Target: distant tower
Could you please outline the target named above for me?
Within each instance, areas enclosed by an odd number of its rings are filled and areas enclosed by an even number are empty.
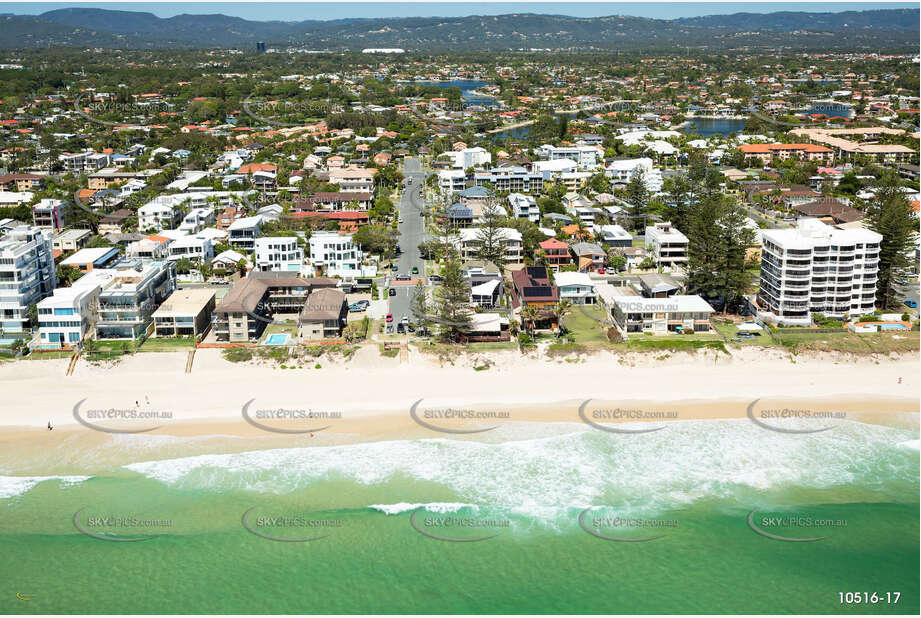
[[[263,42],[257,42],[257,44],[256,48],[258,53],[265,53],[265,43]]]

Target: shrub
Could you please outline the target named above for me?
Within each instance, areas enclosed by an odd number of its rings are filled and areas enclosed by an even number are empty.
[[[249,348],[241,347],[234,347],[223,350],[222,355],[224,359],[230,362],[243,362],[251,360],[253,356],[252,352]]]

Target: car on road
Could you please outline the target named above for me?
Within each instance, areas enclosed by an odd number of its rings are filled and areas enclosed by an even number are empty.
[[[395,278],[396,281],[408,281],[412,278],[408,275],[403,274],[405,275],[397,275]]]
[[[396,289],[394,288],[389,288],[389,296],[395,296],[396,294]]]
[[[416,266],[412,267],[412,274],[419,274],[419,270],[418,267],[414,267]]]
[[[407,180],[407,185],[412,185],[413,183],[413,178],[411,177],[410,176]]]
[[[399,269],[397,265],[396,264],[392,264],[390,268],[391,271],[393,272],[397,272]]]
[[[429,280],[433,282],[441,282],[443,281],[443,277],[437,274],[432,274],[434,275],[429,276]]]
[[[388,313],[385,319],[387,323],[391,323],[393,322],[393,318],[392,314]]]
[[[903,302],[905,305],[911,308],[917,308],[918,304],[916,300],[910,299],[904,299]]]
[[[398,223],[402,224],[404,221],[404,220],[401,216],[398,220]]]

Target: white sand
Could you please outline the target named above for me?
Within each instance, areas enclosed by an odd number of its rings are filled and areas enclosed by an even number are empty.
[[[405,364],[394,358],[381,358],[376,345],[363,347],[350,361],[320,359],[295,370],[226,362],[218,349],[198,350],[192,374],[184,374],[186,353],[141,353],[127,358],[114,367],[95,366],[81,359],[73,376],[65,376],[67,360],[22,361],[0,365],[0,388],[3,394],[0,416],[1,426],[43,426],[50,420],[57,425],[74,424],[73,407],[81,399],[94,408],[134,408],[137,400],[143,409],[172,411],[176,422],[209,419],[239,420],[242,405],[254,398],[260,407],[270,406],[348,411],[351,417],[398,413],[403,417],[414,402],[423,398],[428,405],[548,404],[584,400],[682,402],[706,400],[752,400],[759,397],[784,398],[801,401],[816,398],[839,401],[907,400],[915,402],[904,411],[917,411],[921,385],[918,357],[851,357],[831,355],[809,358],[751,348],[734,352],[732,357],[715,353],[627,356],[605,353],[573,360],[522,357],[516,352],[489,354],[495,365],[486,371],[474,371],[471,366],[487,356],[483,355],[440,366],[439,360],[413,351]]]

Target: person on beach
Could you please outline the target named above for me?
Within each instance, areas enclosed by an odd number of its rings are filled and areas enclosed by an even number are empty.
[[[53,427],[50,420],[49,420],[47,425],[47,429],[50,431],[53,430]]]

